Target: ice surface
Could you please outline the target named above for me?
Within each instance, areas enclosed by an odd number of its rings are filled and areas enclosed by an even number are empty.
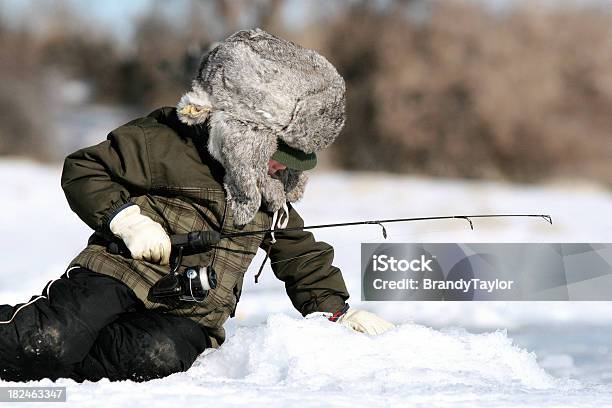
[[[197,405],[269,407],[294,405],[307,406],[557,406],[612,405],[612,355],[608,349],[612,319],[609,302],[359,302],[359,243],[383,241],[378,226],[316,230],[316,237],[335,246],[335,265],[341,268],[352,294],[350,305],[371,310],[400,325],[397,329],[375,339],[323,321],[302,319],[292,307],[282,287],[267,265],[258,285],[251,279],[264,255],[259,253],[248,272],[236,318],[227,323],[229,339],[221,349],[202,355],[190,371],[143,384],[101,382],[78,385],[66,379],[58,382],[67,386],[70,406],[120,405],[138,406]],[[445,221],[387,225],[389,242],[607,242],[612,235],[612,193],[594,184],[572,183],[524,186],[501,183],[441,180],[371,174],[326,173],[313,175],[304,200],[296,206],[308,224],[397,217],[498,212],[547,212],[556,220],[552,227],[540,220],[483,220],[475,222],[476,231],[470,231],[465,221]],[[0,160],[0,180],[4,193],[0,202],[0,242],[2,250],[2,268],[0,272],[0,303],[20,303],[41,291],[47,281],[60,275],[70,259],[80,251],[91,232],[69,209],[59,186],[60,167],[43,166],[20,160]],[[35,384],[50,385],[47,380]]]
[[[296,405],[308,407],[333,406],[369,407],[382,406],[492,406],[577,406],[612,403],[608,388],[601,386],[588,386],[574,380],[553,378],[538,365],[535,355],[516,346],[503,331],[480,334],[471,334],[462,329],[435,330],[421,325],[405,324],[377,337],[354,332],[324,319],[295,319],[280,313],[269,317],[266,324],[239,328],[220,349],[204,353],[188,372],[144,383],[102,381],[95,383],[76,384],[69,380],[60,380],[54,385],[67,386],[70,406],[127,405],[136,407],[210,403],[218,406],[283,407]],[[28,385],[51,385],[50,380],[28,383]]]

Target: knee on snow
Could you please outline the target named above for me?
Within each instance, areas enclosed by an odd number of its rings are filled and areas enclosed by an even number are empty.
[[[73,341],[70,341],[69,335],[61,326],[45,326],[47,327],[37,328],[27,332],[22,337],[22,341],[21,345],[23,353],[26,358],[42,362],[63,362],[70,359],[74,352],[75,345]]]

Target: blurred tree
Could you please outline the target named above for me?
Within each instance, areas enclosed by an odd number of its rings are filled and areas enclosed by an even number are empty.
[[[28,16],[29,26],[6,26],[0,13],[0,74],[5,85],[0,95],[0,105],[5,107],[0,128],[0,147],[2,154],[27,151],[36,154],[33,145],[44,146],[49,137],[50,112],[59,105],[57,96],[47,92],[49,78],[67,77],[84,81],[91,86],[94,103],[138,106],[140,111],[163,105],[173,105],[189,85],[203,54],[217,41],[242,28],[261,27],[277,35],[321,51],[346,78],[348,119],[343,136],[333,147],[337,163],[348,169],[406,172],[455,177],[481,177],[531,181],[553,176],[593,177],[612,184],[612,114],[612,9],[605,4],[548,5],[536,1],[494,11],[484,3],[459,0],[405,0],[328,2],[323,0],[301,3],[278,0],[187,0],[181,13],[158,0],[133,22],[134,34],[125,47],[90,26],[63,1],[38,2],[33,16]],[[306,14],[300,17],[285,7],[296,7]]]
[[[611,138],[602,136],[610,132],[610,75],[612,44],[609,38],[612,15],[588,9],[538,8],[512,9],[505,14],[494,15],[480,4],[460,1],[417,2],[390,1],[388,8],[377,8],[372,3],[356,2],[331,25],[325,47],[347,81],[348,119],[344,142],[336,145],[338,160],[347,168],[421,173],[455,177],[486,177],[534,180],[554,175],[598,174],[598,178],[612,181],[612,173],[605,167],[602,151],[609,155],[612,148]],[[419,18],[409,18],[413,10],[420,10]]]

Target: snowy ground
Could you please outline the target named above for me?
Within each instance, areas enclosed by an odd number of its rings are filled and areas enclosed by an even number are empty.
[[[142,384],[106,382],[80,384],[64,380],[58,383],[67,386],[69,404],[77,406],[116,404],[147,407],[181,403],[222,406],[340,406],[526,406],[604,406],[612,404],[612,352],[608,341],[612,336],[612,304],[605,302],[359,302],[359,243],[384,241],[379,228],[372,225],[354,228],[319,230],[315,236],[335,246],[336,264],[342,269],[352,296],[351,306],[372,310],[399,325],[397,329],[376,338],[354,333],[325,321],[303,319],[292,308],[284,290],[267,266],[258,285],[251,279],[264,254],[259,254],[247,276],[236,318],[227,323],[229,339],[221,349],[203,355],[189,372]],[[496,183],[452,181],[370,174],[323,173],[313,175],[304,201],[296,206],[308,224],[382,218],[469,213],[510,212],[550,213],[555,221],[553,227],[540,220],[491,220],[475,222],[475,232],[462,221],[442,221],[387,225],[390,242],[609,242],[612,237],[612,193],[596,185],[572,183],[526,186]],[[0,179],[4,191],[0,205],[0,231],[3,266],[0,272],[0,303],[20,303],[41,290],[47,281],[60,275],[68,261],[80,251],[90,232],[67,207],[59,185],[60,168],[39,166],[25,161],[0,160]]]

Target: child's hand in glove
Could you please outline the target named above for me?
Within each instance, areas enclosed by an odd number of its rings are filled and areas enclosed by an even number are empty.
[[[392,323],[388,322],[374,314],[367,311],[354,309],[349,309],[348,311],[340,316],[337,321],[339,323],[354,330],[372,335],[377,335],[382,333],[395,327]]]
[[[169,264],[169,260],[171,249],[171,242],[169,237],[162,226],[148,217],[140,213],[140,208],[136,205],[131,205],[118,213],[111,221],[109,226],[113,234],[122,239],[125,244],[130,251],[133,259],[143,260],[164,265]]]

